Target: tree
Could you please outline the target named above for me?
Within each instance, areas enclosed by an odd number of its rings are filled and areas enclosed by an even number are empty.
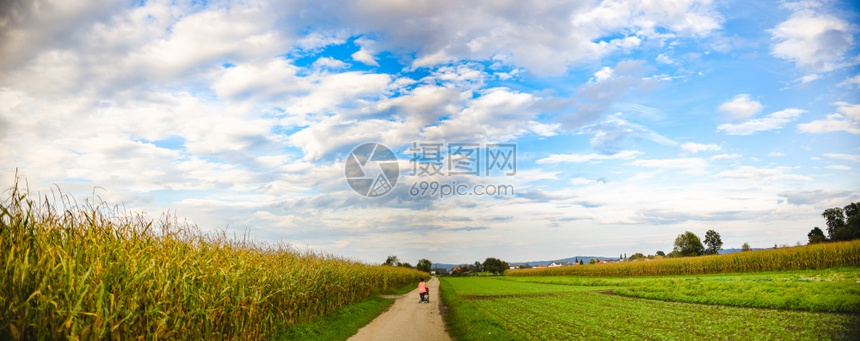
[[[659,251],[659,249],[656,253],[656,255],[664,257],[667,255],[662,251]]]
[[[426,259],[420,259],[417,264],[416,267],[418,270],[429,273],[431,270],[432,266],[432,262]]]
[[[579,265],[583,265],[583,263],[584,265],[583,260],[579,260]]]
[[[815,227],[807,234],[808,238],[808,244],[814,244],[824,242],[828,241],[823,232],[819,227]]]
[[[853,217],[857,216],[858,213],[860,213],[860,202],[856,202],[848,205],[843,208],[843,212],[845,215],[847,219],[851,219]]]
[[[705,253],[711,255],[718,254],[722,247],[723,243],[720,236],[716,231],[712,230],[708,230],[705,235],[705,239],[704,242],[706,246]]]
[[[389,255],[386,260],[383,264],[383,265],[392,266],[396,266],[400,264],[398,257],[394,255]]]
[[[630,256],[629,256],[628,260],[634,260],[643,259],[647,258],[644,254],[637,252]]]
[[[591,258],[589,262],[589,264],[595,264],[599,263],[599,260],[595,258]]]
[[[484,270],[484,268],[481,262],[477,261],[476,260],[474,264],[475,268],[475,271],[478,272],[483,272]]]
[[[822,215],[826,222],[828,235],[831,240],[842,240],[838,234],[839,230],[845,225],[845,221],[843,212],[842,208],[834,207],[825,210]]]
[[[685,233],[681,234],[675,239],[674,246],[673,250],[678,252],[679,255],[683,257],[694,256],[702,255],[704,252],[704,248],[699,237],[690,231],[686,231]]]
[[[400,267],[413,268],[411,264],[407,262],[402,262],[404,263],[399,263],[396,265]]]
[[[504,274],[505,267],[503,262],[499,259],[490,257],[485,260],[483,264],[483,269],[487,272],[494,274]]]
[[[752,251],[752,249],[748,243],[749,242],[744,242],[741,248],[742,251]]]
[[[836,207],[825,210],[822,214],[826,221],[829,240],[834,241],[843,241],[856,239],[860,238],[860,201],[847,205],[843,208]]]
[[[845,230],[843,234],[846,240],[851,240],[860,238],[860,202],[856,202],[848,205],[844,207],[843,211],[846,217],[845,222],[845,226],[842,228]]]

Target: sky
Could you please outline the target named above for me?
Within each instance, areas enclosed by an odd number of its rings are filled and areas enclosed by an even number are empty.
[[[671,251],[675,236],[684,232],[719,231],[725,248],[805,243],[810,229],[823,225],[822,210],[860,201],[860,5],[851,1],[353,1],[2,1],[0,22],[0,186],[9,188],[18,174],[37,196],[63,191],[82,201],[101,200],[155,217],[166,211],[207,231],[218,231],[379,264],[392,254],[414,265],[422,257],[438,263],[469,263],[489,257],[519,261]],[[459,188],[462,195],[441,195],[446,189]]]

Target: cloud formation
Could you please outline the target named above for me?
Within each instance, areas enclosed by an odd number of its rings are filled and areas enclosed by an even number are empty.
[[[292,243],[373,262],[389,255],[454,262],[497,256],[507,260],[565,257],[575,242],[580,253],[652,252],[667,245],[678,232],[705,227],[726,231],[726,242],[792,242],[817,222],[816,209],[856,198],[857,155],[860,115],[857,92],[855,8],[842,2],[782,4],[787,10],[751,14],[728,3],[705,1],[475,1],[469,2],[337,1],[146,2],[41,0],[0,2],[0,154],[0,184],[9,184],[15,174],[26,176],[33,192],[47,193],[53,185],[88,199],[96,187],[100,197],[153,215],[169,209],[206,229],[247,229],[255,238]],[[412,142],[517,144],[517,175],[411,177]],[[396,152],[403,175],[390,194],[372,201],[354,194],[344,178],[344,160],[353,147],[366,142],[381,142]],[[492,197],[414,197],[409,186],[424,183],[514,186],[516,195]],[[485,153],[477,164],[488,167]],[[767,31],[759,23],[776,23]]]

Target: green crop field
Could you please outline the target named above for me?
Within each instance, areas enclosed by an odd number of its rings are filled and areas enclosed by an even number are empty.
[[[852,339],[860,335],[860,315],[849,313],[830,313],[794,310],[751,308],[745,306],[792,305],[792,302],[756,304],[748,303],[786,295],[802,295],[806,293],[820,293],[836,288],[836,300],[824,300],[808,310],[841,311],[855,311],[856,307],[847,307],[838,300],[846,299],[856,305],[857,282],[857,268],[829,271],[733,275],[718,277],[674,276],[629,278],[565,277],[442,278],[442,299],[450,309],[446,319],[455,338],[467,340],[492,339],[496,340],[545,339],[563,340],[628,339],[664,340],[669,339],[784,339],[801,340]],[[726,300],[698,304],[666,301],[696,301],[688,297],[719,298],[725,290],[723,283],[737,286],[735,294],[728,294]],[[740,287],[746,287],[749,291],[746,296]]]
[[[620,295],[683,302],[765,308],[786,309],[829,312],[860,313],[860,268],[840,268],[836,269],[778,272],[683,276],[610,277],[556,276],[528,276],[506,277],[507,281],[568,285],[581,288],[592,286],[613,287],[613,292]]]

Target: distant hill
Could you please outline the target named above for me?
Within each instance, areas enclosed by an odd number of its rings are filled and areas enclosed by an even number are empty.
[[[561,262],[569,263],[573,262],[577,260],[582,260],[584,264],[588,264],[591,259],[604,260],[614,260],[618,258],[610,257],[587,256],[575,256],[561,259],[549,260],[538,261],[518,262],[509,262],[509,264],[513,266],[523,264],[528,264],[532,266],[539,265],[548,265],[553,262],[563,263]]]
[[[742,252],[742,249],[740,248],[731,248],[729,249],[723,249],[719,251],[719,254],[729,254],[731,253]],[[752,250],[762,250],[765,248],[752,248]]]
[[[434,263],[433,266],[433,268],[443,268],[447,270],[445,271],[450,271],[451,269],[460,265],[463,265],[461,264],[450,264],[438,263]],[[470,264],[474,264],[474,262],[473,262]]]
[[[586,265],[591,259],[606,260],[614,260],[618,258],[610,257],[587,256],[576,256],[567,258],[551,260],[534,261],[522,262],[508,262],[509,265],[513,266],[517,266],[523,264],[528,264],[532,266],[539,265],[548,265],[553,262],[566,262],[568,263],[573,262],[576,260],[582,260]],[[433,266],[435,268],[443,268],[449,271],[453,268],[464,264],[468,265],[470,264],[474,264],[474,261],[470,263],[451,264],[441,263],[434,263]]]

